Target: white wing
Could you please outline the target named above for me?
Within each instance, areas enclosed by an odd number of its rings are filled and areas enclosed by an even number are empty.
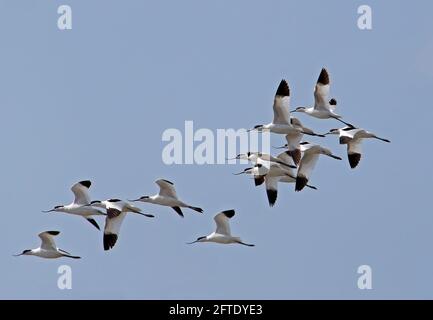
[[[40,238],[42,242],[41,243],[41,249],[48,250],[56,250],[57,248],[54,240],[54,236],[58,235],[61,232],[57,231],[46,231],[44,232],[43,232],[38,235]]]
[[[315,88],[314,93],[315,103],[314,108],[317,110],[328,110],[330,109],[328,100],[330,89],[330,84],[329,75],[326,69],[323,68],[320,74],[317,82]]]
[[[362,152],[362,139],[354,139],[350,141],[347,146],[347,150],[349,154],[352,153],[356,153],[361,154]]]
[[[173,183],[167,180],[161,179],[158,180],[154,182],[160,187],[159,195],[168,197],[172,197],[177,199],[177,196],[175,188]]]
[[[86,205],[90,204],[90,202],[89,189],[91,185],[91,181],[85,180],[87,181],[81,181],[77,183],[76,183],[71,187],[71,191],[74,193],[75,197],[74,203],[77,204],[82,205]]]
[[[272,163],[277,163],[281,162],[281,159],[277,159],[279,158],[273,156],[269,154],[260,154],[258,160],[259,161],[267,162]]]
[[[277,191],[278,189],[278,185],[279,177],[275,176],[269,176],[269,175],[265,177],[265,185],[267,190],[272,190]]]
[[[289,151],[293,151],[299,148],[299,145],[303,137],[303,133],[299,132],[298,133],[294,132],[286,135],[286,139]]]
[[[274,113],[273,124],[289,124],[289,119],[290,115],[289,111],[290,103],[290,90],[286,81],[282,80],[277,90],[274,100],[273,109]]]
[[[308,179],[310,178],[311,174],[314,169],[316,164],[319,157],[319,154],[314,151],[313,149],[310,149],[305,151],[300,164],[298,171],[298,176],[302,176]]]
[[[235,212],[234,210],[228,210],[217,214],[214,218],[214,220],[216,224],[216,233],[217,233],[229,236],[231,235],[230,227],[229,223],[229,219],[234,216]]]
[[[110,211],[107,211],[106,224],[105,222],[104,234],[113,234],[117,235],[119,234],[122,223],[127,213],[123,212],[119,213],[119,215],[115,216],[108,213]]]
[[[371,138],[375,136],[374,134],[363,129],[358,129],[354,135],[353,139],[358,139]]]
[[[269,171],[267,175],[267,176],[278,177],[285,176],[285,175],[290,173],[290,168],[287,167],[276,163],[272,163]]]
[[[288,155],[286,151],[281,153],[276,157],[278,158],[285,163],[289,165],[294,165],[294,163],[293,158],[289,155]],[[287,172],[289,174],[293,176],[293,171],[292,169],[288,167],[284,167],[284,168]]]

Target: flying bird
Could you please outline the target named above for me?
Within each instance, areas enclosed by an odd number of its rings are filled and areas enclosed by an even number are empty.
[[[198,207],[191,206],[178,199],[178,197],[173,183],[167,180],[163,179],[159,179],[154,182],[159,186],[160,189],[158,194],[151,196],[143,196],[135,200],[130,200],[137,203],[137,201],[142,202],[156,204],[158,205],[171,207],[175,211],[177,212],[179,216],[184,217],[183,213],[181,208],[188,208],[200,213],[203,213],[203,209]]]
[[[114,247],[117,241],[122,223],[125,217],[128,212],[139,214],[151,218],[155,216],[151,214],[142,213],[140,208],[138,208],[127,202],[119,199],[107,199],[109,200],[102,201],[96,200],[92,201],[90,205],[106,209],[106,219],[103,238],[103,245],[105,251],[109,250]]]
[[[277,163],[284,166],[294,169],[298,168],[295,165],[287,163],[269,154],[264,153],[260,152],[252,152],[248,151],[247,153],[238,154],[234,159],[241,160],[246,160],[250,161],[253,165],[259,164],[263,164],[267,166],[271,163]]]
[[[290,120],[290,113],[289,109],[290,103],[290,90],[287,81],[283,79],[280,83],[275,95],[274,99],[273,110],[274,115],[272,123],[266,124],[256,125],[253,129],[247,130],[249,131],[256,130],[260,132],[267,131],[278,134],[287,134],[295,132],[302,132],[305,134],[309,134],[311,133],[302,131],[302,128],[297,127],[291,124]]]
[[[84,218],[99,230],[100,228],[96,221],[91,216],[104,215],[106,214],[94,208],[88,206],[90,203],[89,189],[91,186],[91,181],[85,180],[74,184],[71,188],[71,190],[74,194],[75,198],[71,204],[67,205],[60,205],[56,206],[52,209],[47,211],[43,211],[44,213],[55,212],[61,212],[80,216]]]
[[[390,143],[390,140],[378,137],[373,133],[360,128],[356,128],[352,126],[348,126],[340,129],[331,129],[327,134],[339,135],[339,140],[340,144],[347,144],[347,153],[350,166],[353,169],[357,167],[360,161],[362,153],[362,149],[361,147],[363,139],[377,139],[385,142]]]
[[[239,244],[251,247],[255,244],[249,244],[242,242],[241,238],[232,236],[231,234],[229,221],[235,214],[235,210],[226,210],[215,215],[214,220],[216,224],[216,231],[207,236],[198,237],[197,240],[187,244],[203,242],[212,242],[222,244]]]
[[[64,250],[57,248],[56,243],[55,245],[54,237],[61,233],[58,231],[45,231],[38,235],[41,240],[41,244],[39,248],[33,249],[29,249],[25,250],[20,254],[14,256],[30,255],[48,259],[53,259],[62,257],[66,257],[76,259],[80,259],[80,257],[71,255],[70,253]]]
[[[315,102],[313,107],[298,107],[291,112],[298,112],[305,113],[313,117],[321,119],[327,119],[332,118],[337,120],[347,125],[352,125],[340,119],[343,118],[335,112],[336,107],[337,103],[336,99],[329,99],[330,85],[330,80],[328,71],[324,67],[321,71],[314,90],[314,98]]]
[[[320,155],[325,155],[338,160],[343,160],[339,157],[334,155],[329,149],[316,145],[312,144],[308,142],[301,142],[301,148],[303,155],[299,167],[296,180],[295,191],[300,191],[306,186],[308,182]]]
[[[308,128],[303,126],[301,121],[295,117],[292,116],[290,119],[292,125],[296,127],[301,128],[302,131],[289,133],[285,136],[287,142],[284,146],[279,148],[280,149],[284,148],[288,148],[288,155],[291,156],[295,165],[298,166],[300,162],[302,155],[300,144],[304,136],[304,131],[314,136],[325,137],[325,135],[319,134],[314,133],[314,131]]]
[[[268,173],[270,169],[271,164],[265,165],[261,163],[259,163],[252,167],[249,167],[238,173],[234,173],[234,175],[239,175],[246,174],[251,175],[253,176],[255,181],[255,185],[258,186],[262,185],[265,181],[265,177]]]
[[[277,163],[273,163],[268,167],[266,167],[261,164],[257,164],[255,167],[247,168],[241,172],[234,175],[248,174],[254,176],[256,187],[264,183],[265,183],[267,197],[270,208],[274,206],[276,202],[278,193],[278,182],[287,183],[296,183],[296,175],[292,169],[282,166]],[[276,159],[279,159],[285,163],[289,164],[293,163],[293,161],[286,151],[278,155]],[[307,184],[306,186],[312,189],[318,190],[313,186]]]

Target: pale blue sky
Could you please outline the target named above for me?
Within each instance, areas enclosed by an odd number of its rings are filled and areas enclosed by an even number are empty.
[[[4,1],[0,1],[0,84],[2,172],[3,225],[0,244],[0,298],[208,299],[213,298],[278,299],[301,298],[433,298],[433,215],[430,209],[431,185],[431,91],[433,84],[432,2],[387,1],[205,1]],[[344,150],[333,137],[318,141],[345,158],[342,162],[321,158],[311,181],[321,190],[295,194],[292,186],[281,187],[277,205],[270,210],[264,189],[254,187],[250,179],[231,175],[244,166],[166,166],[161,162],[162,132],[167,128],[183,128],[184,120],[193,120],[196,128],[243,128],[271,120],[273,94],[282,77],[291,84],[293,105],[311,103],[314,83],[322,66],[330,69],[333,85],[331,94],[339,100],[339,111],[347,120],[392,140],[392,144],[370,141],[364,144],[365,155],[358,169],[350,171]],[[169,208],[146,205],[141,206],[158,217],[153,221],[139,216],[127,216],[117,246],[109,253],[102,251],[102,234],[81,219],[63,214],[45,215],[40,211],[72,200],[70,186],[79,179],[92,179],[92,198],[129,198],[157,192],[153,181],[160,177],[174,181],[182,198],[206,210],[202,216],[186,209],[183,221]],[[232,223],[232,232],[257,245],[253,248],[208,244],[188,246],[184,243],[212,231],[215,212],[233,208],[238,212]],[[34,257],[13,258],[13,254],[39,245],[39,231],[61,230],[57,245],[84,258],[80,260],[44,260]],[[73,31],[57,30],[57,6],[68,3],[73,9]],[[357,267],[366,263],[373,268],[373,291],[360,291],[357,287]],[[68,262],[73,268],[73,290],[57,290],[57,267]],[[357,27],[357,7],[369,3],[373,10],[373,31],[360,31]],[[304,123],[321,132],[340,125],[333,120],[323,121],[300,116]],[[283,143],[283,137],[272,137],[273,144]]]

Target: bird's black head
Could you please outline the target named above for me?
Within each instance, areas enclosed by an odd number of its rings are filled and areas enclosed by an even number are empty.
[[[207,236],[200,236],[202,237],[198,237],[196,241],[200,241],[207,238],[205,237]]]
[[[27,249],[23,251],[22,254],[24,255],[32,251],[29,249]]]
[[[95,201],[91,201],[90,205],[99,204],[101,204],[101,201],[99,200],[93,200]]]
[[[54,209],[59,209],[65,207],[62,205],[57,205],[59,206],[55,206]]]

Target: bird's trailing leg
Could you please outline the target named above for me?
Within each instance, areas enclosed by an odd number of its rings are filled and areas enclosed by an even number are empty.
[[[237,241],[237,243],[242,245],[250,247],[254,247],[256,245],[252,244],[248,244],[241,241]]]

